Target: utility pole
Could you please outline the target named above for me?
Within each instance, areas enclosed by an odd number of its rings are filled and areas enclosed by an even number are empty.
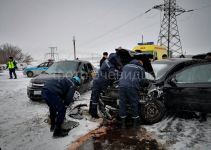
[[[75,41],[75,36],[73,36],[73,40],[74,52],[74,60],[76,60],[76,52],[75,43],[76,39]]]
[[[180,7],[181,6],[176,5],[176,0],[164,0],[164,4],[154,6],[153,9],[157,9],[163,11],[164,11],[164,16],[162,21],[159,35],[158,40],[158,45],[164,46],[167,48],[168,52],[168,56],[170,57],[170,52],[182,54],[183,53],[179,33],[176,17],[177,16],[187,11],[184,11],[186,10]],[[176,14],[177,13],[179,14]]]

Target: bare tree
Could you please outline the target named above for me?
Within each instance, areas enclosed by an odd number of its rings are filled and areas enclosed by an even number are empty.
[[[21,49],[17,46],[14,46],[10,44],[7,43],[5,44],[0,45],[0,64],[3,64],[8,62],[9,57],[13,57],[15,59],[13,60],[22,61],[28,62],[34,59],[27,53],[28,54],[23,54]]]
[[[22,63],[23,62],[24,62],[28,64],[32,61],[33,61],[33,58],[31,57],[32,56],[27,53],[23,55]]]

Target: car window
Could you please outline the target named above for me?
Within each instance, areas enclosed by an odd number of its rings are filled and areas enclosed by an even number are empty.
[[[153,51],[142,51],[143,54],[152,54],[153,56]]]
[[[67,74],[71,76],[75,74],[77,69],[78,63],[79,62],[56,62],[52,64],[46,71],[46,73],[53,74],[59,73],[63,74]]]
[[[176,75],[176,80],[179,82],[191,83],[204,82],[211,82],[211,64],[205,64],[207,65],[202,65],[194,66],[190,68],[186,69],[182,71],[177,74]]]
[[[154,52],[153,60],[157,60],[157,52]]]
[[[156,79],[160,79],[164,74],[172,65],[173,64],[160,64],[152,63],[152,67],[154,71]]]
[[[43,63],[38,66],[39,67],[47,67],[48,63],[48,62],[44,63]]]
[[[87,64],[84,64],[81,70],[82,73],[88,73],[88,69]]]

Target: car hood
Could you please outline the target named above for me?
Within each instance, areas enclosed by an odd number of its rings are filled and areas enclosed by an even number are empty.
[[[121,53],[120,51],[118,58],[119,57],[122,64],[124,67],[127,64],[131,63],[129,62],[135,59],[140,60],[143,62],[143,66],[146,72],[147,72],[153,76],[154,78],[155,76],[153,69],[151,65],[151,61],[150,63],[149,58],[147,54],[144,54],[139,52],[123,49],[121,49]]]
[[[40,75],[32,79],[31,80],[32,83],[44,84],[43,83],[45,84],[47,81],[56,78],[54,79],[58,78],[56,79],[61,78],[63,78],[63,75],[61,74],[47,74],[43,73],[45,74],[40,74]],[[70,78],[72,77],[71,75]]]

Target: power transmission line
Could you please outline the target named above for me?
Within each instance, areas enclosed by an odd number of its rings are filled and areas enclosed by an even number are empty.
[[[110,33],[119,28],[129,23],[142,16],[146,13],[147,13],[152,9],[149,9],[149,10],[144,13],[143,13],[132,19],[117,27],[101,35],[97,37],[82,44],[77,47],[80,47],[95,40],[100,38],[108,34],[109,33]]]
[[[148,18],[153,18],[159,14],[160,12],[157,13],[157,14],[151,17],[147,16],[147,14],[144,15]]]
[[[181,20],[177,19],[180,21],[185,21],[189,19],[193,14],[193,10],[194,11],[206,8],[211,6],[211,5],[206,5],[208,6],[205,6],[197,8],[191,10],[185,11],[188,12],[192,12],[190,15],[190,16],[183,20]]]
[[[91,47],[84,49],[80,49],[82,50],[91,49],[89,48],[97,47],[97,46],[105,44],[118,39],[129,35],[139,31],[150,27],[161,23],[159,22],[156,23],[151,25],[150,25],[146,27],[140,29],[127,34],[116,38],[105,42]]]

